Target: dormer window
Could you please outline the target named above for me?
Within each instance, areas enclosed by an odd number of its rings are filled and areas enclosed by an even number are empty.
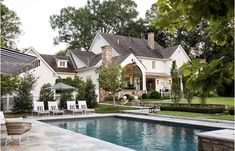
[[[61,68],[67,68],[67,60],[58,60],[58,67]]]

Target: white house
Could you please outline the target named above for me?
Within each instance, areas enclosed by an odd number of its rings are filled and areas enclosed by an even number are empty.
[[[62,78],[66,78],[69,77],[74,78],[74,77],[76,74],[75,68],[72,62],[70,57],[66,56],[61,56],[51,55],[39,54],[34,48],[30,48],[24,52],[26,53],[26,54],[37,57],[39,66],[29,71],[35,75],[37,79],[34,89],[32,93],[33,97],[33,101],[37,101],[39,97],[40,91],[41,88],[43,84],[49,83],[53,85],[55,84],[55,80],[60,77]]]
[[[175,60],[178,68],[182,66],[186,62],[190,61],[190,59],[182,47],[179,45],[172,47],[164,48],[154,41],[154,33],[148,33],[148,39],[140,39],[131,37],[101,33],[97,33],[88,51],[72,50],[67,51],[66,55],[70,57],[76,69],[77,73],[82,79],[86,80],[91,79],[96,86],[96,92],[98,96],[100,94],[98,81],[99,71],[101,67],[106,65],[109,62],[114,62],[121,65],[126,70],[125,89],[125,93],[129,92],[138,94],[147,90],[155,90],[161,92],[169,92],[171,88],[171,80],[170,71],[171,65],[173,60]]]

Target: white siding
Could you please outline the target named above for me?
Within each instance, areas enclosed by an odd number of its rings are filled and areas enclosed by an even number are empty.
[[[179,47],[173,54],[171,57],[172,60],[176,60],[177,67],[181,67],[183,64],[188,62],[189,61],[190,61],[181,48]]]
[[[146,72],[151,72],[160,73],[164,73],[166,71],[165,67],[166,69],[166,65],[164,61],[162,61],[154,59],[140,59],[141,61],[147,69],[146,68]],[[152,61],[155,61],[155,69],[152,68]]]
[[[58,74],[54,73],[46,63],[42,60],[37,55],[33,50],[29,50],[28,52],[27,50],[27,54],[34,56],[36,56],[40,61],[40,66],[33,69],[29,71],[29,72],[34,74],[37,79],[37,81],[34,88],[32,92],[33,97],[33,101],[37,101],[39,98],[40,90],[43,84],[49,83],[53,85],[55,84],[55,80],[60,76],[61,78],[65,78],[69,77],[73,78],[74,76],[75,75],[67,74],[61,74],[63,73]]]
[[[77,68],[87,67],[86,66],[79,58],[78,58],[72,53],[71,52],[71,56],[72,56]]]
[[[105,45],[111,45],[99,34],[98,33],[95,37],[95,38],[92,45],[91,46],[90,50],[88,51],[91,51],[95,53],[95,54],[99,54],[103,52],[102,51],[101,47]],[[112,51],[113,56],[117,56],[119,55],[113,48]]]

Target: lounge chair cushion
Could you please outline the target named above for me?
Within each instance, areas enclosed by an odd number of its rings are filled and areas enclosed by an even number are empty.
[[[81,105],[82,110],[83,109],[87,109],[87,106],[85,105]]]
[[[43,106],[37,106],[37,110],[39,111],[43,111]]]
[[[56,106],[55,104],[55,106],[51,106],[51,110],[56,110],[57,109]]]
[[[4,119],[6,120],[6,123],[12,123],[19,122],[23,122],[23,118],[21,117],[19,118],[8,118]]]
[[[74,105],[70,105],[70,109],[75,109],[75,106]]]

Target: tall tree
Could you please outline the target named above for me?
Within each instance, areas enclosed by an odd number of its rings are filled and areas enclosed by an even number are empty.
[[[13,108],[13,112],[28,112],[32,111],[33,107],[32,104],[33,98],[31,92],[33,89],[37,79],[33,74],[28,73],[19,79],[21,80],[20,81],[18,86],[16,90],[17,97],[14,97]]]
[[[58,42],[64,42],[69,44],[69,48],[83,48],[87,51],[97,31],[107,33],[122,33],[122,29],[126,26],[137,17],[138,13],[136,10],[137,5],[134,1],[130,0],[117,0],[119,1],[111,0],[106,0],[102,2],[98,0],[88,0],[86,6],[82,8],[77,9],[73,7],[68,7],[61,10],[59,15],[53,15],[50,17],[50,21],[52,29],[57,30],[59,35],[55,39],[55,44],[58,44]]]
[[[177,105],[179,102],[181,98],[181,91],[179,77],[178,71],[175,59],[174,61],[172,61],[171,74],[172,81],[171,88],[171,95],[173,96],[171,96],[173,100],[175,105]]]
[[[11,10],[6,6],[0,2],[1,8],[1,20],[0,25],[1,29],[0,40],[0,46],[3,47],[7,48],[16,49],[16,43],[15,41],[21,33],[20,27],[21,23],[19,18],[15,12]]]
[[[116,93],[124,87],[124,73],[123,69],[119,66],[114,64],[111,64],[106,67],[102,68],[100,72],[98,81],[99,81],[100,88],[104,89],[103,90],[111,92],[113,95],[113,106],[115,106],[115,97]]]
[[[48,108],[48,101],[55,101],[54,98],[54,93],[50,87],[53,86],[49,83],[44,84],[41,88],[40,91],[39,101],[45,102],[44,103],[45,110],[49,109]]]

